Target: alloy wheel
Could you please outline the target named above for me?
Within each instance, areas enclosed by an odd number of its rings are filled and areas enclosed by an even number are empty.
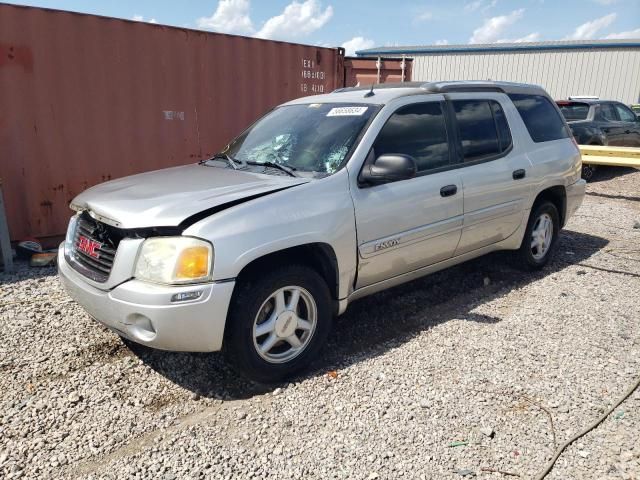
[[[318,313],[315,301],[310,293],[304,288],[297,286],[287,286],[274,291],[261,306],[254,320],[253,331],[253,343],[258,355],[269,363],[285,363],[300,355],[308,345],[316,329]]]
[[[553,238],[553,221],[551,217],[548,213],[543,213],[537,218],[532,230],[531,237],[531,247],[532,255],[535,260],[541,260],[546,256],[550,249]]]

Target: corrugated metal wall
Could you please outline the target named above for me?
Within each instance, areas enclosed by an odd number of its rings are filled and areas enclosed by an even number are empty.
[[[64,233],[70,214],[68,204],[75,195],[90,186],[112,178],[195,161],[219,151],[231,138],[272,107],[289,99],[333,90],[343,84],[343,55],[339,50],[189,30],[65,12],[0,4],[0,169],[12,240],[28,236],[45,237]]]
[[[640,95],[640,49],[591,49],[587,50],[532,51],[492,53],[443,53],[423,55],[414,55],[413,70],[413,80],[424,81],[449,80],[483,80],[487,79],[531,83],[542,85],[555,98],[566,98],[570,95],[596,95],[602,98],[618,100],[627,103],[638,103]]]

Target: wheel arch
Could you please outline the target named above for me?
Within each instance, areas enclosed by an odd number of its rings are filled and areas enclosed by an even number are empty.
[[[558,211],[560,218],[560,223],[561,227],[564,227],[566,218],[566,211],[567,203],[566,188],[562,185],[555,185],[547,188],[539,192],[533,203],[533,208],[543,202],[548,201],[554,204]]]
[[[272,268],[279,265],[296,263],[308,266],[318,272],[325,281],[329,289],[332,299],[337,307],[337,301],[339,297],[339,272],[337,256],[334,249],[330,244],[322,242],[308,243],[302,244],[267,253],[251,261],[242,268],[236,278],[240,281],[246,278],[257,274],[262,270]]]

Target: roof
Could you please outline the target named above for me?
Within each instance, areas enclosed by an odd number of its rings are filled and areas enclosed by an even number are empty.
[[[527,51],[570,50],[615,49],[640,49],[640,40],[628,39],[612,39],[610,40],[596,40],[584,41],[580,40],[564,41],[532,42],[506,43],[478,44],[443,45],[402,46],[378,47],[357,51],[356,54],[361,57],[374,56],[409,55],[423,54],[462,53],[493,53]]]
[[[491,81],[470,81],[422,82],[388,83],[373,86],[374,95],[368,96],[367,92],[371,90],[372,86],[350,87],[338,89],[331,93],[300,98],[292,100],[287,104],[330,103],[355,103],[374,104],[378,105],[387,103],[395,98],[412,95],[427,94],[436,94],[472,92],[491,92],[512,93],[547,94],[541,86],[519,83]]]

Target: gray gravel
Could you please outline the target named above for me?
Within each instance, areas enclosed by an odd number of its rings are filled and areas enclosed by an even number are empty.
[[[0,477],[9,478],[351,478],[359,479],[514,478],[482,470],[499,470],[530,478],[542,469],[558,445],[601,415],[640,374],[640,230],[633,225],[640,220],[640,171],[615,176],[606,171],[589,187],[584,206],[565,228],[553,263],[543,273],[525,274],[510,267],[506,253],[492,255],[354,303],[336,325],[324,354],[308,375],[276,387],[259,386],[240,379],[226,367],[219,355],[165,353],[126,343],[94,322],[65,295],[52,269],[21,269],[15,276],[0,274]],[[563,453],[549,479],[640,479],[640,394],[638,390],[597,428]]]

